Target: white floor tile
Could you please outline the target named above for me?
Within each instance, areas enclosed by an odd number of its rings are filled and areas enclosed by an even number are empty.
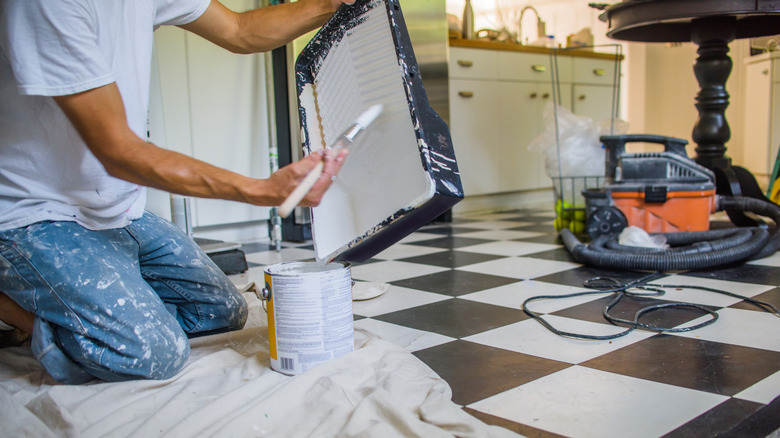
[[[636,330],[625,336],[609,341],[581,340],[557,335],[550,331],[535,320],[530,319],[464,338],[466,340],[495,347],[558,361],[575,364],[583,362],[653,336],[652,332]],[[558,330],[575,333],[603,336],[622,332],[623,328],[614,326],[607,323],[601,324],[550,315],[545,315],[545,320]]]
[[[726,397],[585,368],[574,366],[468,406],[474,409],[551,432],[576,438],[630,437],[634,438],[662,436],[724,401]]]
[[[453,341],[456,339],[442,335],[414,329],[368,318],[355,321],[354,325],[356,330],[363,330],[373,335],[388,341],[410,352],[416,351]]]
[[[760,381],[734,396],[734,397],[751,401],[758,403],[765,404],[772,402],[775,398],[780,397],[780,372],[777,372],[772,375]]]
[[[384,314],[441,301],[448,299],[452,299],[452,297],[444,295],[406,288],[391,285],[387,292],[375,298],[369,300],[353,302],[353,313],[357,315],[369,317]]]
[[[398,242],[406,244],[416,242],[427,241],[437,239],[442,239],[446,237],[446,235],[434,233],[427,233],[423,231],[419,232],[415,232],[403,238],[403,239]]]
[[[530,223],[526,223],[511,221],[489,220],[482,220],[480,221],[476,221],[465,224],[462,226],[469,228],[474,228],[486,230],[501,230],[511,228],[515,228],[519,226],[527,225],[531,225]]]
[[[750,297],[760,294],[774,288],[775,286],[736,282],[697,277],[677,275],[673,275],[652,282],[652,284],[667,285],[686,285],[708,287]],[[666,288],[664,296],[654,297],[663,300],[723,307],[728,307],[743,300],[714,292],[685,288]]]
[[[552,208],[549,210],[541,210],[537,212],[533,212],[534,217],[535,216],[542,217],[549,217],[554,219],[557,215],[553,210]]]
[[[530,279],[575,268],[581,265],[573,263],[520,257],[508,257],[461,267],[456,269],[465,271],[474,272],[520,279]]]
[[[381,261],[352,267],[351,271],[353,279],[358,280],[382,282],[389,282],[431,274],[448,270],[447,268],[396,261]]]
[[[283,248],[280,252],[272,251],[274,250],[247,254],[245,259],[249,262],[264,265],[271,265],[284,262],[295,261],[313,260],[315,256],[314,250],[299,248]]]
[[[543,235],[542,233],[527,231],[523,231],[500,229],[495,230],[488,230],[468,232],[455,234],[455,236],[465,238],[467,238],[497,240],[506,240],[523,239],[537,237]]]
[[[588,289],[529,280],[519,282],[461,296],[458,298],[518,309],[522,309],[523,302],[532,297],[544,295],[552,295],[557,296],[590,290]],[[604,294],[595,294],[563,299],[555,299],[535,301],[529,304],[530,310],[540,313],[550,313],[604,297]]]
[[[557,245],[527,242],[507,241],[498,241],[457,248],[461,251],[493,255],[512,256],[518,256],[553,250],[559,247]]]
[[[415,245],[404,244],[402,243],[398,243],[391,246],[375,256],[374,257],[375,259],[386,260],[394,260],[430,254],[445,251],[444,249]]]
[[[499,221],[509,219],[517,219],[520,215],[516,212],[504,212],[501,213],[482,214],[478,216],[472,217],[469,219],[480,221]],[[519,223],[515,221],[514,223]]]
[[[760,265],[765,266],[780,267],[780,253],[776,253],[768,257],[762,259],[754,260],[747,262],[749,264]]]
[[[780,332],[780,318],[767,312],[729,308],[718,309],[719,319],[710,325],[690,332],[674,333],[674,335],[723,343],[776,351],[780,351],[780,336],[776,335]],[[702,322],[711,317],[707,315],[682,325],[679,327],[688,327]]]

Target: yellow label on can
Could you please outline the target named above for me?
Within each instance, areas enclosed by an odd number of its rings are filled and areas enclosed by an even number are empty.
[[[273,288],[272,286],[273,282],[270,273],[264,273],[265,288],[268,290],[269,294],[266,304],[267,317],[268,323],[268,331],[270,351],[270,357],[275,360],[278,360],[277,353],[276,331],[273,307]]]

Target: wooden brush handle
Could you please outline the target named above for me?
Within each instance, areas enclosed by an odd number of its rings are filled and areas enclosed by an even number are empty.
[[[303,199],[313,186],[321,175],[324,167],[324,164],[321,160],[305,177],[302,181],[284,201],[278,209],[278,215],[285,219]]]

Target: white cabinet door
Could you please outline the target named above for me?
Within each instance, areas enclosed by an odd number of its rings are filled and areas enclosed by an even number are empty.
[[[450,129],[465,196],[488,194],[498,192],[500,187],[499,170],[503,158],[497,153],[501,127],[496,115],[494,103],[501,98],[501,87],[494,81],[451,79],[449,84],[451,116]]]
[[[572,87],[572,109],[575,114],[589,117],[597,121],[604,119],[611,119],[613,108],[614,87],[609,86],[574,84]]]
[[[499,143],[495,146],[497,154],[503,157],[499,163],[499,174],[501,178],[501,189],[506,192],[528,190],[539,188],[539,173],[544,171],[539,165],[540,161],[539,154],[528,150],[528,145],[538,136],[540,123],[542,94],[538,83],[506,82],[501,82],[502,93],[495,105],[495,114],[500,124]]]

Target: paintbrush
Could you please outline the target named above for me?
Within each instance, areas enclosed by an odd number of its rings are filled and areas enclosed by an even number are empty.
[[[349,149],[354,145],[356,137],[368,127],[381,113],[384,105],[378,104],[372,106],[358,117],[328,148],[335,150],[345,148]],[[277,213],[283,218],[287,217],[306,195],[310,190],[321,175],[324,165],[322,160],[304,177],[302,181],[284,201],[280,206]]]

